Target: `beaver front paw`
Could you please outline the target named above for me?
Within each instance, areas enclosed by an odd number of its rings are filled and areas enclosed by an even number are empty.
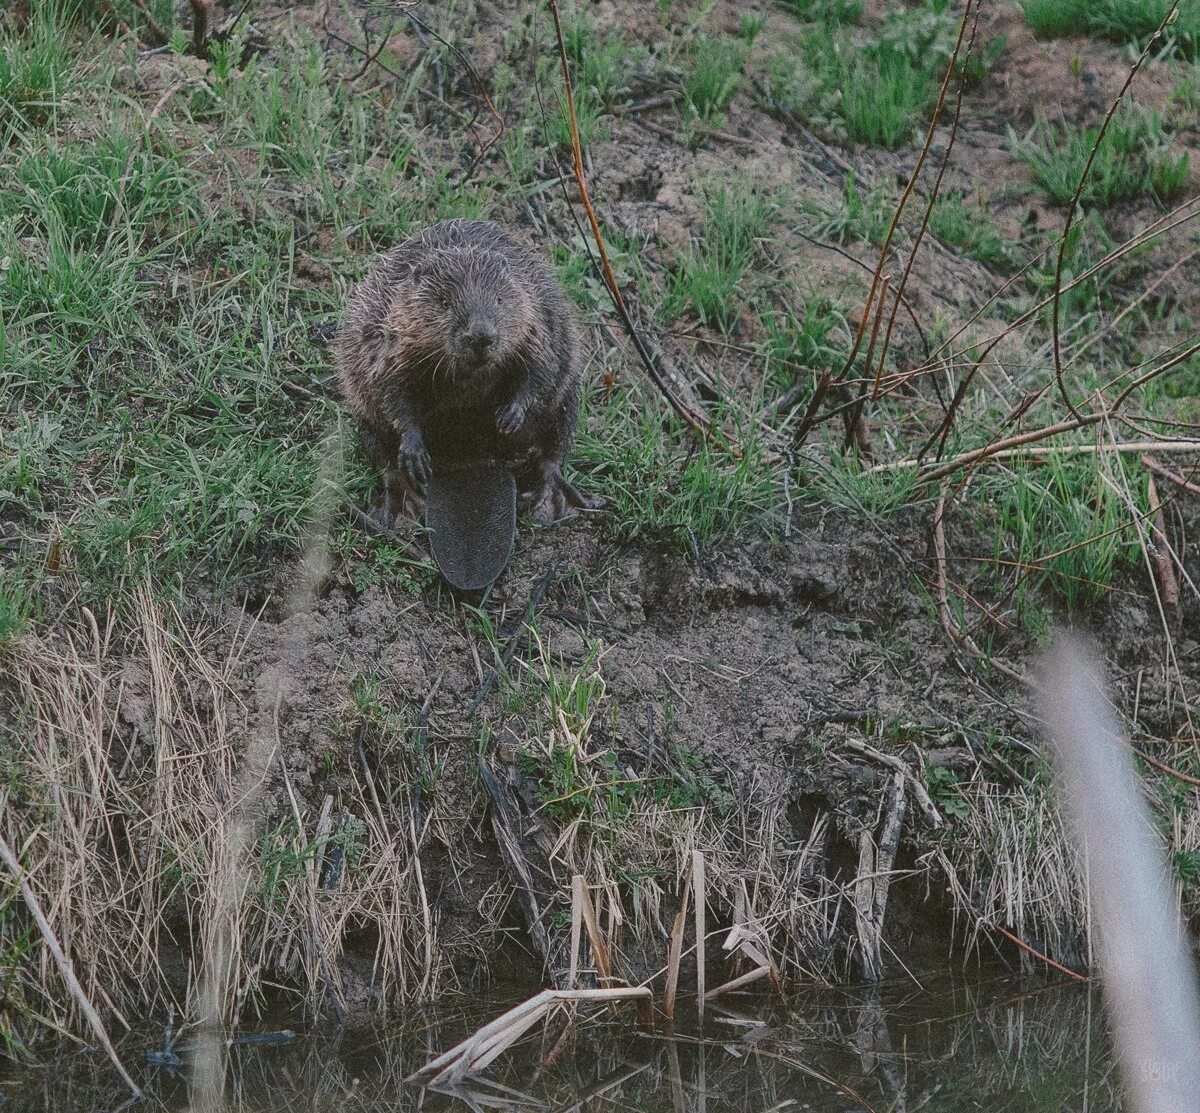
[[[408,481],[418,488],[427,481],[431,473],[431,460],[422,437],[417,433],[406,433],[402,438],[398,454],[398,467]]]
[[[513,400],[497,412],[497,428],[500,433],[507,436],[513,435],[523,427],[526,419],[527,411],[525,406],[517,400]]]

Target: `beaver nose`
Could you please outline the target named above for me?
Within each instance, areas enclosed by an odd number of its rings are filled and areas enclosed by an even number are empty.
[[[466,335],[467,341],[474,347],[481,350],[485,350],[491,347],[497,337],[497,327],[489,320],[474,320],[469,323]]]

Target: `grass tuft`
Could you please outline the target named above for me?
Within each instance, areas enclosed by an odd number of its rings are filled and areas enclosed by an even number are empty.
[[[1155,110],[1129,103],[1117,111],[1099,146],[1080,199],[1086,205],[1107,205],[1148,195],[1165,202],[1179,195],[1187,187],[1190,171],[1190,155],[1172,150],[1161,117]],[[1037,179],[1055,201],[1066,203],[1072,198],[1100,134],[1099,126],[1081,129],[1063,120],[1040,119],[1023,139],[1009,133],[1013,150],[1032,170]]]
[[[864,8],[863,0],[785,0],[785,6],[799,18],[809,22],[815,22],[823,24],[855,24],[861,19]]]
[[[53,117],[62,98],[70,92],[78,76],[76,57],[73,48],[74,30],[70,25],[78,7],[69,0],[43,0],[32,6],[28,25],[21,29],[14,19],[0,17],[0,141],[5,141],[13,134],[39,126]]]
[[[1141,46],[1148,42],[1163,23],[1172,7],[1172,0],[1023,0],[1021,7],[1025,21],[1037,35],[1048,37],[1080,36],[1089,35],[1120,43],[1133,43]],[[1200,48],[1200,5],[1193,0],[1180,0],[1174,20],[1164,29],[1163,40],[1169,50],[1194,60]]]
[[[1014,256],[1013,248],[999,231],[985,205],[978,201],[970,201],[962,193],[944,193],[939,195],[930,216],[929,227],[933,234],[945,243],[959,248],[966,255],[988,266],[1002,268],[1012,264]]]
[[[752,429],[742,429],[737,445],[688,445],[686,432],[674,417],[664,414],[657,406],[644,406],[626,395],[615,395],[607,401],[593,396],[586,407],[591,417],[582,428],[575,456],[593,472],[588,485],[609,502],[613,512],[611,520],[618,534],[624,538],[668,536],[690,552],[715,546],[754,526],[766,526],[778,504],[776,471]]]
[[[692,123],[708,127],[720,127],[724,120],[724,111],[741,85],[747,50],[746,42],[724,37],[701,35],[696,41],[683,85],[684,100]]]
[[[702,233],[698,247],[694,247],[673,272],[662,308],[662,317],[671,321],[690,309],[703,324],[728,331],[738,314],[744,276],[757,254],[758,242],[766,232],[771,209],[770,203],[755,191],[739,192],[722,186],[705,199]]]

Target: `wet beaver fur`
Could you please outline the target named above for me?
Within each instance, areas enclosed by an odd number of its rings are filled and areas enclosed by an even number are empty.
[[[551,269],[535,252],[513,239],[494,222],[454,219],[432,225],[382,257],[352,295],[334,347],[343,394],[359,423],[366,450],[384,473],[382,515],[388,523],[415,505],[432,469],[491,459],[515,469],[522,502],[538,521],[553,521],[599,505],[564,479],[561,466],[574,438],[581,384],[578,330],[572,308]]]

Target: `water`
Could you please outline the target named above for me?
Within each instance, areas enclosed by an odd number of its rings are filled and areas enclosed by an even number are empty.
[[[711,1012],[702,1031],[685,1021],[686,1001],[675,1033],[637,1030],[632,1008],[614,1017],[602,1012],[557,1044],[535,1033],[457,1093],[433,1092],[404,1085],[406,1076],[516,1001],[499,997],[413,1012],[401,1026],[300,1032],[290,1044],[237,1047],[231,1050],[224,1111],[378,1113],[423,1110],[639,1110],[669,1113],[788,1109],[821,1111],[1039,1113],[1107,1113],[1121,1109],[1096,991],[1085,985],[1006,979],[907,983],[870,988],[798,990],[785,1004],[760,996],[731,999]],[[47,1067],[0,1074],[1,1110],[80,1112],[117,1109],[125,1096],[95,1053],[64,1052]],[[152,1042],[126,1039],[119,1050],[146,1090],[146,1100],[132,1109],[196,1109],[189,1091],[187,1036],[181,1039],[184,1068],[149,1068],[143,1059]]]

